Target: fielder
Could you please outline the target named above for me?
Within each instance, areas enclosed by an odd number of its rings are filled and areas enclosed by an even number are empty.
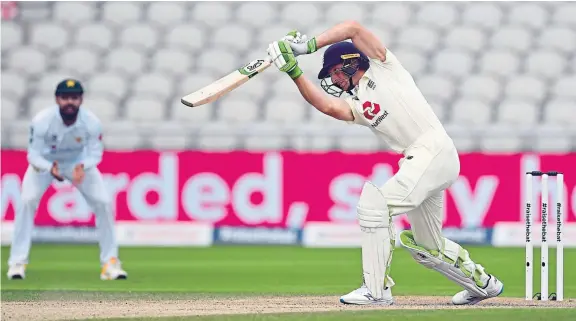
[[[295,30],[281,40],[271,43],[268,48],[268,54],[280,71],[285,72],[292,78],[304,99],[322,113],[343,121],[368,127],[374,134],[403,156],[399,163],[401,169],[382,186],[376,186],[369,181],[365,182],[357,206],[357,214],[362,233],[362,251],[363,283],[361,287],[341,297],[340,302],[347,304],[394,304],[391,287],[395,283],[390,276],[390,270],[395,239],[392,217],[406,212],[411,225],[411,230],[400,233],[400,242],[411,254],[416,261],[427,268],[434,269],[465,289],[452,297],[452,303],[457,305],[472,304],[500,295],[503,290],[503,283],[470,258],[469,253],[458,244],[442,236],[443,208],[443,192],[457,179],[460,169],[459,157],[452,140],[416,85],[412,77],[396,58],[372,33],[357,22],[349,21],[337,25],[314,38],[308,39]],[[337,98],[324,95],[313,82],[307,79],[298,65],[296,56],[313,53],[328,44],[319,76],[323,90]],[[343,93],[349,94],[339,100]]]
[[[119,260],[114,228],[114,216],[111,205],[111,200],[97,166],[101,161],[103,153],[101,126],[99,119],[90,111],[80,107],[83,100],[83,87],[77,80],[67,79],[58,84],[55,93],[57,106],[50,107],[38,113],[32,120],[29,135],[28,158],[29,165],[22,181],[21,205],[17,210],[15,216],[15,227],[8,264],[9,268],[7,275],[9,279],[24,279],[31,243],[35,212],[43,195],[54,179],[61,181],[68,179],[81,193],[96,215],[96,224],[99,241],[102,280],[127,279],[127,274],[122,268]]]

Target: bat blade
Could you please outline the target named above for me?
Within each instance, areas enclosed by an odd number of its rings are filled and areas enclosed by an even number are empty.
[[[213,102],[245,83],[253,77],[265,70],[271,65],[271,60],[268,58],[264,59],[258,59],[251,62],[223,77],[181,98],[181,102],[188,107],[196,107]]]

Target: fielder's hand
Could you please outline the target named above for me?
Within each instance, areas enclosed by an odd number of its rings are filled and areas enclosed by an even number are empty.
[[[295,56],[310,54],[316,52],[317,50],[316,38],[314,37],[310,39],[305,35],[303,35],[299,32],[297,30],[293,30],[288,33],[282,40],[288,42],[290,46],[293,51]]]
[[[302,71],[298,65],[298,62],[289,44],[285,41],[276,41],[270,44],[267,51],[270,58],[274,63],[279,70],[286,73],[293,79],[295,79],[302,75]]]
[[[58,168],[58,164],[55,160],[53,163],[53,165],[50,171],[51,175],[56,179],[61,182],[65,180],[64,179],[61,175]]]
[[[72,177],[73,179],[73,183],[76,185],[80,184],[83,181],[84,177],[84,168],[83,164],[80,164],[76,165],[73,171]]]

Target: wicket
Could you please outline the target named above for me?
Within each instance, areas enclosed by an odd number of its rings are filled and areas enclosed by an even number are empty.
[[[563,244],[562,237],[563,215],[562,210],[563,188],[563,173],[553,171],[547,172],[536,171],[526,172],[526,204],[525,212],[526,234],[526,284],[525,300],[531,300],[535,299],[545,301],[550,300],[563,301]],[[532,263],[533,259],[532,222],[532,215],[533,177],[541,177],[541,217],[542,221],[541,226],[541,293],[536,293],[533,297],[533,267]],[[548,181],[549,177],[556,177],[556,249],[557,253],[556,262],[556,293],[552,293],[548,296],[548,216],[549,212],[548,199]]]

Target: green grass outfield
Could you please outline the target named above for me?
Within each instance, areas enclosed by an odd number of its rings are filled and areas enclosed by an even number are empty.
[[[201,297],[274,295],[278,296],[297,295],[343,295],[360,285],[361,275],[360,249],[309,249],[297,247],[266,247],[220,246],[208,248],[122,248],[120,255],[130,279],[124,281],[104,282],[99,279],[98,249],[96,245],[33,245],[26,280],[6,281],[8,247],[2,247],[2,301],[39,300],[73,300],[140,299],[176,299]],[[303,314],[277,314],[271,315],[184,317],[161,320],[330,320],[372,320],[381,319],[384,312],[388,320],[444,320],[448,317],[464,317],[468,320],[503,320],[522,316],[521,320],[576,320],[576,309],[560,310],[475,309],[471,310],[449,310],[433,312],[418,310],[332,312]],[[450,296],[461,289],[436,272],[427,269],[416,263],[403,248],[397,248],[393,255],[392,276],[396,284],[394,294],[398,296],[409,295]],[[506,283],[503,297],[524,297],[524,248],[497,248],[468,246],[473,259]],[[576,298],[576,268],[576,249],[565,249],[565,298]],[[555,291],[555,249],[550,248],[550,292]],[[539,291],[539,265],[536,261],[534,288]],[[535,249],[534,258],[539,259],[539,251]]]

